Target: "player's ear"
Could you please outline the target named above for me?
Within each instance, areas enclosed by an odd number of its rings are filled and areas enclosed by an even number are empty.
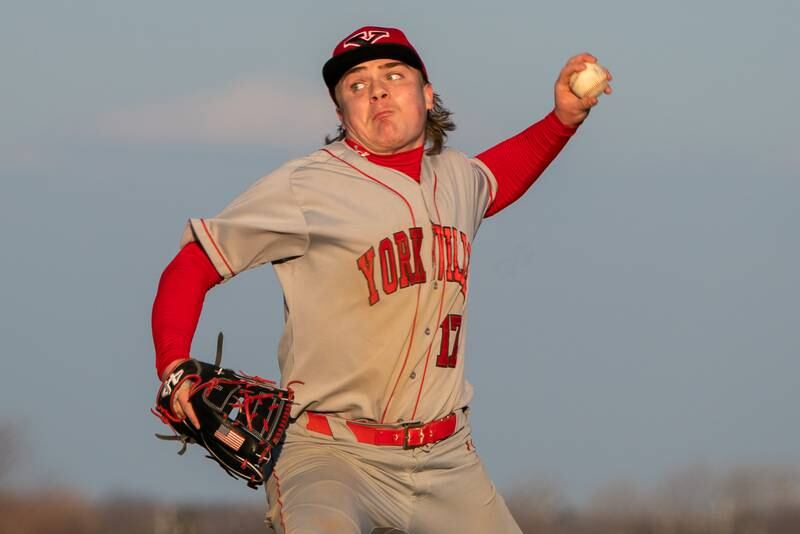
[[[334,104],[336,113],[340,122],[342,117],[342,112],[341,107],[339,103],[339,97],[338,93],[339,85],[337,82],[337,84],[330,93],[330,95]]]
[[[434,93],[433,88],[431,83],[426,83],[423,89],[426,108],[429,111],[433,109],[434,105]]]

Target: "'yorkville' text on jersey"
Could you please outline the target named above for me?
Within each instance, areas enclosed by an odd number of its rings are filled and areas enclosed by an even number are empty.
[[[427,282],[428,278],[421,255],[423,236],[423,228],[413,226],[406,231],[402,230],[381,239],[377,246],[372,246],[357,258],[357,266],[365,279],[369,303],[373,305],[380,301],[381,295],[389,295],[400,289]],[[434,279],[455,282],[461,286],[462,293],[466,294],[471,245],[466,234],[454,227],[438,225],[432,223],[433,241],[431,249]]]

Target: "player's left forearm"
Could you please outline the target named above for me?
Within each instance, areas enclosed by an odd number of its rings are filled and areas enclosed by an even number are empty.
[[[522,196],[531,186],[560,152],[573,134],[577,131],[577,127],[569,127],[560,122],[552,111],[544,118],[520,133],[496,145],[477,156],[492,172],[497,180],[498,190],[494,201],[486,213],[487,217],[499,212]]]

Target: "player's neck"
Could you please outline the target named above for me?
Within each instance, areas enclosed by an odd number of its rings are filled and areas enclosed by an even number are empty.
[[[388,167],[405,174],[419,182],[421,174],[421,164],[424,151],[424,146],[398,153],[389,155],[380,155],[371,153],[362,146],[349,138],[344,139],[348,146],[371,162],[377,165]]]

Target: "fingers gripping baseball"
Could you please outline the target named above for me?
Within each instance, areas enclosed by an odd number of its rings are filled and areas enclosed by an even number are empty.
[[[585,120],[591,110],[598,102],[598,97],[591,93],[582,97],[578,96],[571,86],[570,80],[573,75],[587,70],[587,64],[597,64],[597,58],[590,53],[581,53],[570,58],[559,73],[554,87],[555,99],[555,112],[560,121],[569,126],[577,126]],[[606,81],[602,93],[611,94],[613,89],[607,82],[612,79],[611,73],[603,67],[596,71],[605,73]]]

